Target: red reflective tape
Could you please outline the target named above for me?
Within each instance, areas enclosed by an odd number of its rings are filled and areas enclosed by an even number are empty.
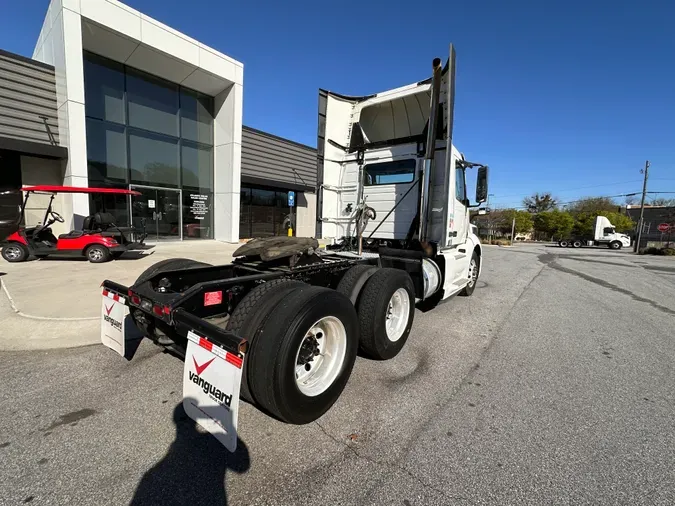
[[[199,345],[204,348],[208,350],[208,351],[212,351],[212,347],[213,347],[212,343],[205,339],[201,337],[199,339]]]
[[[108,296],[109,292],[108,291],[104,289],[102,292],[103,297],[104,296]]]
[[[120,299],[118,294],[114,294],[113,299],[114,301],[119,302]]]
[[[238,368],[242,367],[243,360],[239,357],[231,353],[227,352],[225,358],[225,360]]]

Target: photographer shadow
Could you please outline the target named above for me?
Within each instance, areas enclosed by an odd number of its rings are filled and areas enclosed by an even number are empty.
[[[219,505],[228,505],[225,481],[227,469],[239,474],[247,472],[250,467],[249,451],[243,441],[239,439],[237,443],[237,450],[233,453],[228,452],[211,433],[197,431],[196,424],[184,411],[183,404],[179,403],[175,408],[173,418],[176,429],[176,437],[165,456],[158,463],[145,473],[138,486],[129,505],[137,506],[160,504],[164,506],[179,505]]]

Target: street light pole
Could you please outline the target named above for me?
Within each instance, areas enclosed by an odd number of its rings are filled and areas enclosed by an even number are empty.
[[[650,166],[650,162],[647,160],[645,163],[644,174],[643,189],[642,193],[640,211],[640,215],[638,223],[638,231],[636,244],[634,246],[634,252],[639,252],[643,226],[643,221],[644,209],[647,187],[648,173],[648,169]]]

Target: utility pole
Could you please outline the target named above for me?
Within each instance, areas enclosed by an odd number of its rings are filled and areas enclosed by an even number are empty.
[[[638,229],[637,240],[634,246],[634,252],[638,252],[639,250],[641,240],[643,225],[643,219],[644,209],[647,187],[648,173],[648,169],[650,166],[650,162],[647,160],[645,163],[644,174],[643,189],[642,193],[640,211],[640,215],[638,223]]]
[[[514,215],[512,223],[511,240],[511,247],[513,244],[515,232],[515,226],[516,220],[515,215]]]

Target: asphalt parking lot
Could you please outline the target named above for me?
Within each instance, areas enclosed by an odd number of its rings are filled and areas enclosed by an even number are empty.
[[[348,386],[336,405],[317,422],[302,426],[285,425],[244,404],[240,413],[240,448],[233,456],[184,417],[181,408],[182,361],[145,341],[130,363],[100,345],[64,350],[0,353],[0,462],[0,504],[103,504],[360,505],[565,504],[674,504],[675,500],[675,374],[675,260],[605,250],[519,245],[512,248],[486,247],[482,278],[472,298],[457,297],[428,312],[417,311],[411,337],[400,355],[386,363],[359,358]]]

